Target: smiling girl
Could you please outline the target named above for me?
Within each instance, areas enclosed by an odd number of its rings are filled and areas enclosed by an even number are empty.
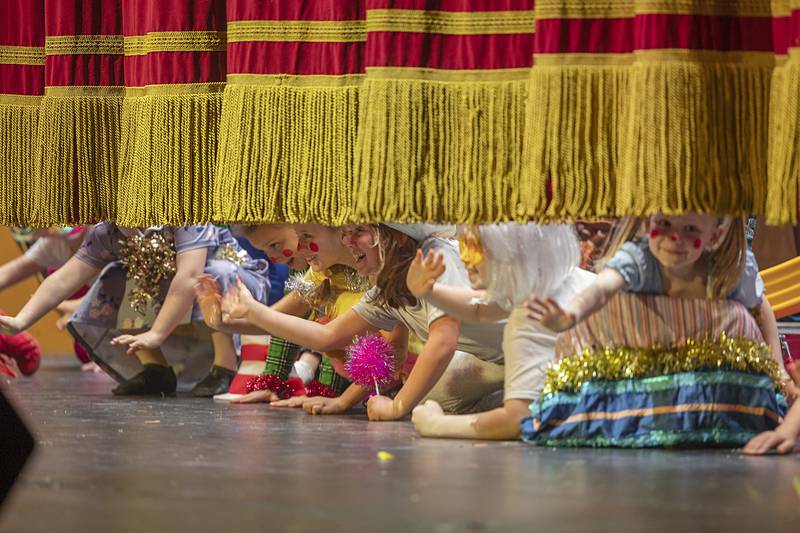
[[[647,236],[639,239],[633,239],[639,228],[638,219],[628,220],[617,233],[610,247],[610,252],[616,251],[600,272],[594,283],[563,308],[556,301],[535,296],[528,303],[530,317],[557,332],[569,329],[601,308],[618,292],[656,294],[689,299],[726,299],[738,301],[753,313],[774,358],[780,362],[782,358],[776,323],[773,312],[764,294],[764,287],[753,253],[745,246],[744,221],[740,218],[722,218],[711,215],[692,213],[680,216],[653,215],[648,221]]]
[[[243,287],[231,288],[224,303],[225,320],[243,319],[270,332],[320,351],[344,348],[358,335],[404,327],[413,333],[424,343],[413,370],[393,400],[383,396],[372,397],[367,404],[370,420],[395,420],[407,416],[416,405],[426,397],[438,401],[447,412],[466,412],[475,409],[479,402],[491,403],[493,394],[501,390],[503,382],[502,323],[477,324],[462,328],[460,321],[425,301],[419,300],[410,292],[406,284],[406,274],[419,248],[426,253],[431,250],[442,255],[448,271],[438,280],[443,284],[462,287],[468,285],[467,274],[460,260],[457,244],[442,236],[452,236],[454,228],[428,225],[383,225],[376,226],[362,225],[343,227],[342,237],[354,257],[354,265],[361,276],[369,276],[376,283],[353,308],[324,325],[280,314],[252,299]]]

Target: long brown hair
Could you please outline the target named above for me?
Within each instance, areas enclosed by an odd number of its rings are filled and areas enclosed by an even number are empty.
[[[719,222],[726,226],[722,240],[712,251],[710,255],[711,262],[708,287],[708,299],[725,299],[735,290],[742,276],[745,267],[746,253],[745,220],[741,217],[726,218]]]
[[[375,286],[380,290],[371,302],[380,305],[384,305],[395,309],[407,306],[417,306],[417,300],[409,290],[406,283],[406,277],[419,245],[414,239],[399,231],[383,225],[373,226],[374,240],[377,244],[382,266],[375,279]]]

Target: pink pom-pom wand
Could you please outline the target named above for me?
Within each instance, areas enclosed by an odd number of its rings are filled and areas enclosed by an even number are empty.
[[[380,395],[380,385],[388,385],[393,381],[395,355],[393,346],[379,333],[356,338],[352,345],[347,348],[348,360],[344,366],[351,377],[351,381],[367,389],[374,385],[376,394]]]

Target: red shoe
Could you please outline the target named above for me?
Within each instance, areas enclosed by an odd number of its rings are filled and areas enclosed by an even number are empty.
[[[16,361],[19,371],[24,375],[28,376],[33,374],[38,370],[41,360],[41,350],[39,345],[33,336],[26,332],[23,332],[14,336],[0,335],[0,353],[5,354]]]

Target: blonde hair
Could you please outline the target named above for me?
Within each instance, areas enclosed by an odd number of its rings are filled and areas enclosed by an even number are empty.
[[[507,223],[477,227],[479,242],[485,253],[487,282],[486,301],[495,303],[507,310],[522,304],[531,294],[549,297],[556,291],[578,266],[580,259],[580,249],[577,236],[573,226],[568,224],[550,224],[542,225],[534,223],[521,224]]]
[[[711,265],[709,274],[708,293],[708,299],[725,299],[735,290],[740,281],[744,271],[746,258],[746,249],[745,224],[744,217],[725,217],[719,224],[726,226],[724,236],[718,245],[714,247],[710,254]]]

